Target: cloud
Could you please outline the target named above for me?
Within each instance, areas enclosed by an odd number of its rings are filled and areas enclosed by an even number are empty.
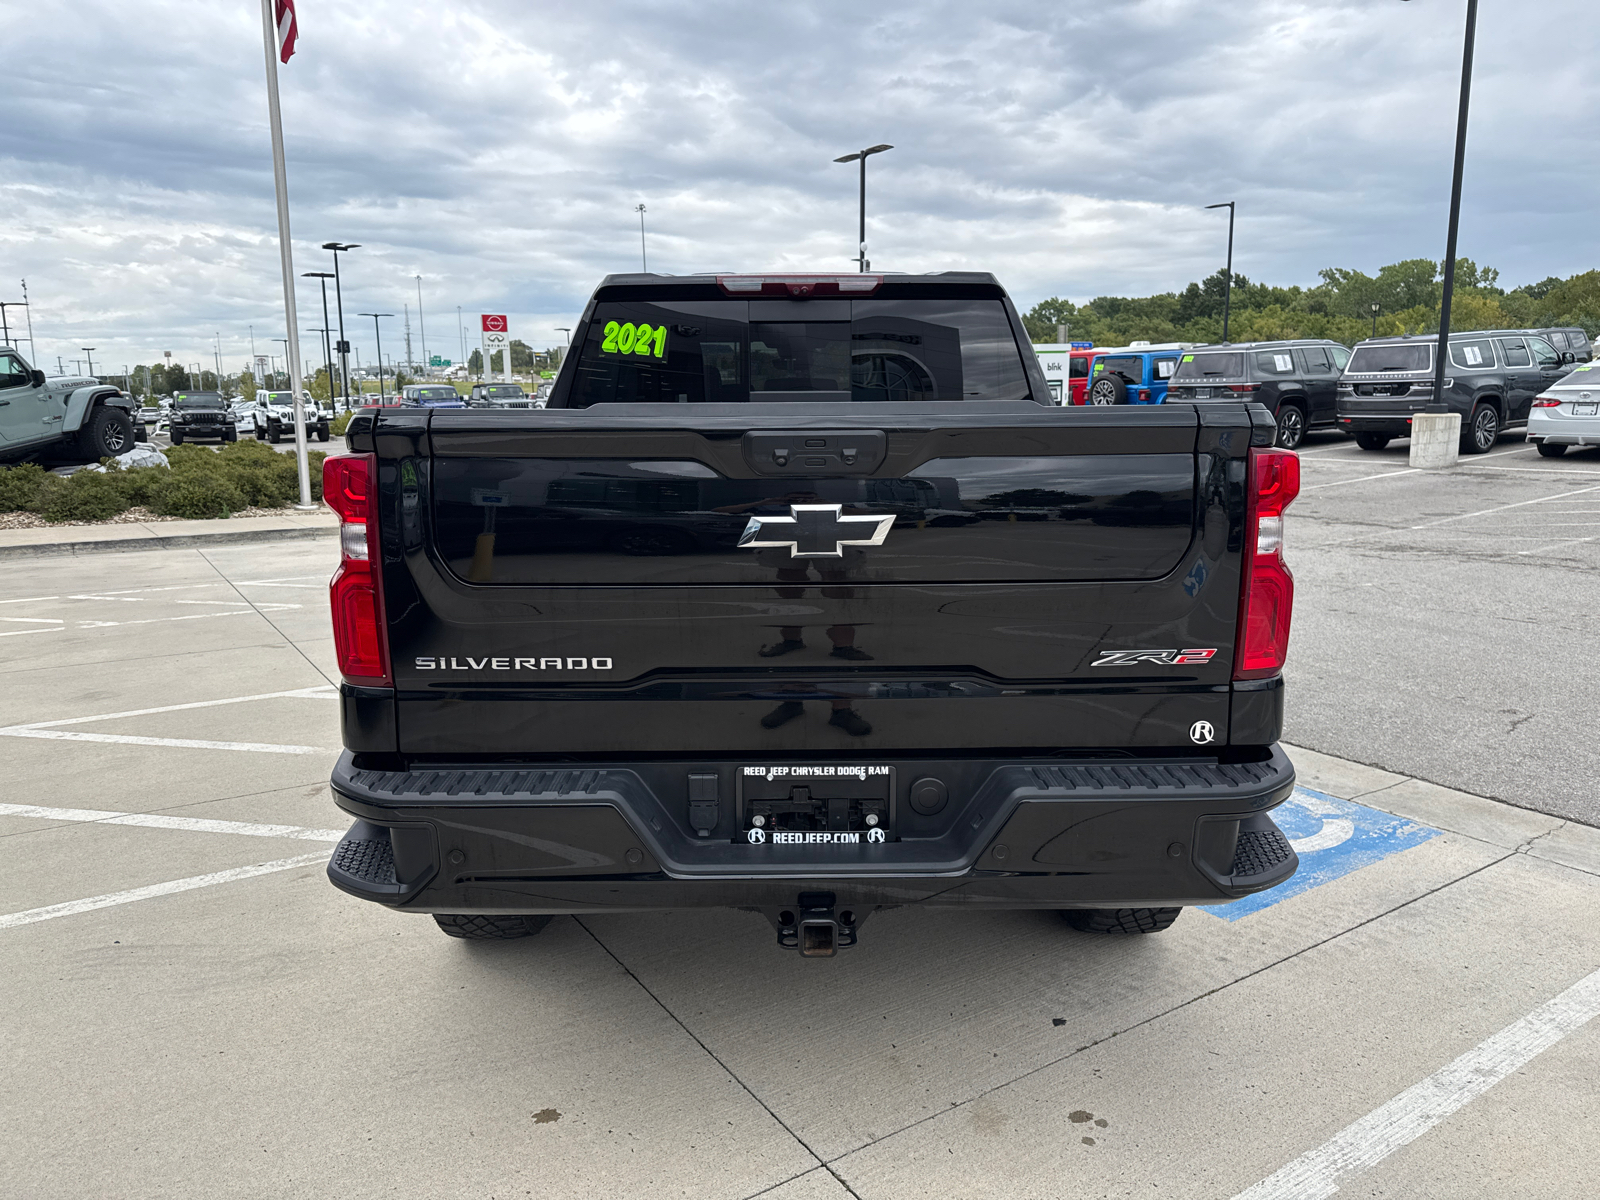
[[[639,266],[639,202],[645,202],[650,267],[673,273],[720,269],[850,269],[856,238],[856,169],[831,159],[882,140],[896,147],[869,164],[869,247],[875,266],[892,270],[993,269],[1023,306],[1051,293],[1078,298],[1179,288],[1222,265],[1224,218],[1201,205],[1238,200],[1237,268],[1256,280],[1313,283],[1317,268],[1442,255],[1461,38],[1460,6],[1435,0],[1243,0],[1228,6],[1192,0],[887,4],[600,3],[557,5],[495,0],[425,6],[388,0],[302,0],[300,51],[281,73],[297,271],[328,269],[325,239],[362,243],[345,259],[346,313],[414,309],[421,274],[430,351],[459,354],[456,312],[510,311],[515,335],[553,345],[602,275]],[[198,362],[217,334],[230,370],[283,331],[259,19],[252,5],[79,0],[66,21],[57,5],[14,14],[0,138],[0,270],[28,278],[42,359],[96,344],[96,362],[149,361],[164,350]],[[1576,0],[1549,0],[1537,22],[1495,9],[1481,14],[1461,249],[1514,283],[1592,267],[1582,235],[1597,176],[1584,150],[1598,111],[1588,10]],[[301,327],[321,325],[320,293],[299,287]],[[400,318],[385,327],[385,351],[404,354]],[[370,360],[365,322],[346,319],[351,338]]]

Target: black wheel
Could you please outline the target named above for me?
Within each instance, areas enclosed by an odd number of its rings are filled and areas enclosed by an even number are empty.
[[[230,428],[224,432],[223,439],[224,442],[233,442],[237,441],[237,432],[236,428]]]
[[[1537,443],[1538,454],[1545,457],[1561,457],[1569,447],[1565,444],[1554,444],[1547,441]]]
[[[266,439],[266,433],[264,427],[258,424],[254,429],[254,435],[256,440],[264,442]]]
[[[434,914],[434,919],[443,932],[452,937],[477,940],[507,940],[531,936],[543,930],[553,918],[549,916],[478,915],[466,914]]]
[[[183,444],[183,436],[180,430],[171,430],[169,434],[170,444],[174,446]]]
[[[127,413],[116,407],[102,406],[93,410],[78,435],[79,447],[84,455],[95,460],[105,457],[113,457],[131,449],[134,443],[132,423]]]
[[[1088,396],[1088,404],[1093,405],[1104,406],[1125,404],[1127,400],[1127,386],[1119,376],[1102,376],[1091,385]]]
[[[1279,447],[1292,450],[1297,449],[1303,440],[1306,429],[1306,417],[1304,412],[1298,405],[1284,404],[1279,409],[1277,415],[1277,436],[1276,443]]]
[[[330,431],[326,423],[318,426],[316,433],[317,440],[324,443],[330,441]]]
[[[1491,404],[1480,404],[1475,407],[1467,424],[1462,433],[1460,449],[1463,454],[1483,454],[1492,449],[1500,431],[1500,418],[1498,410]]]
[[[1368,451],[1381,451],[1387,446],[1391,439],[1388,435],[1364,432],[1355,434],[1355,439],[1359,448]]]
[[[1062,915],[1071,926],[1079,931],[1102,934],[1147,934],[1163,931],[1172,925],[1183,909],[1177,907],[1167,908],[1083,909],[1062,910]]]
[[[274,445],[279,444],[281,437],[281,424],[269,422],[267,429],[267,441]]]

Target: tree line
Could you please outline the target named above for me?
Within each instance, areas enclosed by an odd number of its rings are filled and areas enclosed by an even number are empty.
[[[1235,342],[1324,337],[1349,345],[1374,335],[1428,334],[1438,331],[1444,265],[1425,258],[1384,265],[1374,276],[1342,267],[1320,270],[1320,283],[1310,288],[1256,283],[1234,272],[1228,337]],[[1060,325],[1066,324],[1070,340],[1122,346],[1134,341],[1206,343],[1221,341],[1226,272],[1222,270],[1180,291],[1135,298],[1100,296],[1081,306],[1055,296],[1037,303],[1023,317],[1033,342],[1056,342]],[[1600,333],[1600,271],[1588,271],[1563,279],[1555,277],[1509,290],[1499,287],[1499,271],[1458,258],[1450,322],[1452,330],[1578,326],[1593,339]]]

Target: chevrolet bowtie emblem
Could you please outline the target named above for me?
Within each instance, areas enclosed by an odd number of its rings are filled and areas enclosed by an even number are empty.
[[[753,516],[739,538],[739,547],[756,549],[788,547],[793,558],[842,557],[844,546],[874,546],[883,544],[895,519],[893,515],[842,515],[842,506],[837,504],[796,504],[790,506],[790,516]]]

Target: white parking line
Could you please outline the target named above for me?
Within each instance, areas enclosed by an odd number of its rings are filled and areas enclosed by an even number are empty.
[[[65,632],[65,626],[51,626],[47,628],[35,628],[15,630],[0,632],[0,637],[9,636],[14,636],[37,633],[61,632]]]
[[[268,874],[328,860],[326,852],[316,853],[181,879],[0,916],[0,931],[60,917],[77,914]]]
[[[1441,518],[1408,527],[1411,530],[1427,528],[1455,521],[1469,519],[1527,506],[1600,490],[1600,484],[1552,495],[1499,506],[1466,514],[1462,514]]]
[[[1600,1014],[1600,973],[1599,969],[1415,1085],[1264,1180],[1236,1196],[1234,1200],[1322,1200],[1336,1194],[1340,1177],[1372,1168],[1395,1151],[1417,1139],[1465,1105]]]
[[[302,755],[336,755],[339,751],[329,748],[300,745],[217,741],[213,740],[164,738],[132,735],[100,734],[21,726],[0,728],[0,736],[176,748],[188,748]]]
[[[330,685],[316,685],[306,688],[201,701],[88,716],[49,720],[10,727],[14,729],[39,729],[180,711],[283,698],[338,699],[337,691]]]
[[[81,823],[96,823],[184,831],[218,833],[260,837],[274,837],[337,843],[343,836],[342,831],[271,824],[98,810],[57,808],[30,805],[0,804],[0,816],[8,816]]]
[[[42,596],[40,597],[29,597],[4,600],[0,600],[0,604],[24,603],[50,601],[61,599],[59,596]]]
[[[1375,474],[1314,485],[1301,488],[1302,492],[1374,480],[1388,477],[1401,476],[1421,472],[1418,468],[1382,472]]]

